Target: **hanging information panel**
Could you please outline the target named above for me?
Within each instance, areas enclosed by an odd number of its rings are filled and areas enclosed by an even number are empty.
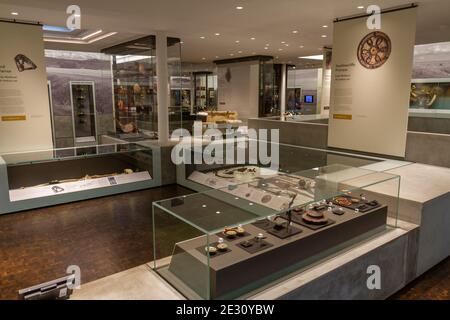
[[[416,7],[384,13],[379,16],[381,24],[379,29],[370,29],[374,16],[339,21],[334,24],[331,95],[328,144],[332,147],[401,157],[405,156],[409,98],[416,24]]]
[[[41,26],[6,22],[0,22],[0,42],[2,43],[0,53],[0,153],[43,149],[52,148],[52,136],[46,72],[44,57],[43,30]]]

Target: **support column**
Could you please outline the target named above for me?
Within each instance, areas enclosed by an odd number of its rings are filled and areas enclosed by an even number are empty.
[[[169,96],[169,83],[167,57],[167,34],[159,30],[156,34],[156,64],[157,86],[157,99],[158,135],[160,143],[167,143],[169,140],[169,105],[170,101]]]
[[[287,77],[287,66],[286,64],[282,64],[281,67],[281,79],[280,98],[280,108],[281,115],[282,117],[285,112],[286,108],[286,97]]]

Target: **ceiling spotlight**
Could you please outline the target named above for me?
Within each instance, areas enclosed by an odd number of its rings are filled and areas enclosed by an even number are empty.
[[[243,51],[239,51],[237,52],[241,54],[242,52]]]
[[[234,54],[232,53],[228,54],[231,56],[234,56]]]
[[[269,45],[271,45],[267,43],[267,44],[264,45],[268,47]]]
[[[237,11],[238,10],[242,10],[243,8],[243,6],[236,6]]]
[[[279,47],[278,51],[282,51],[284,49],[280,48]]]
[[[235,43],[240,43],[240,41],[238,40],[236,40]]]
[[[254,40],[256,39],[253,37],[249,39]]]
[[[285,44],[286,47],[290,46],[288,45],[290,44]]]
[[[327,37],[327,35],[323,35],[320,37],[325,38]]]
[[[285,42],[286,41],[281,41],[281,44],[284,44]]]
[[[20,14],[17,12],[11,12],[11,16],[12,15],[16,16]]]
[[[206,60],[205,56],[204,58],[203,56],[202,60]]]
[[[324,25],[321,27],[325,28],[328,28],[328,25]]]
[[[184,42],[182,41],[180,41],[180,44],[184,44]]]
[[[298,32],[298,30],[293,30],[292,32],[293,34],[297,34]]]
[[[264,50],[268,50],[268,47],[264,47]]]
[[[304,48],[304,45],[301,45],[298,47],[303,48]]]
[[[220,57],[219,56],[215,56],[216,59]]]
[[[215,36],[220,36],[220,33],[215,33]]]
[[[200,36],[200,39],[205,39],[205,37],[204,36]]]
[[[364,9],[364,6],[360,5],[361,6],[357,6],[357,9]]]

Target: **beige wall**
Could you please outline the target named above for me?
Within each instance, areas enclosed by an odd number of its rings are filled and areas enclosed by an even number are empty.
[[[237,111],[240,119],[246,122],[248,118],[258,117],[259,85],[259,65],[257,61],[252,62],[244,62],[221,65],[218,68],[218,110],[222,110]],[[230,81],[227,82],[226,75],[228,69],[231,75]]]

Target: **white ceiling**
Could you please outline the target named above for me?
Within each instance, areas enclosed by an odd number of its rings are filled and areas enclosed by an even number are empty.
[[[412,1],[399,0],[216,0],[46,0],[0,0],[0,18],[14,18],[10,13],[14,11],[19,12],[17,19],[39,21],[45,24],[64,26],[67,17],[66,7],[71,4],[78,4],[82,11],[82,29],[117,31],[118,34],[89,45],[77,45],[47,44],[47,48],[54,48],[87,51],[97,51],[102,48],[141,36],[151,34],[158,30],[167,31],[169,36],[178,37],[183,41],[182,52],[182,61],[197,62],[205,62],[220,59],[258,54],[277,56],[279,62],[298,63],[298,56],[318,54],[322,46],[332,46],[333,19],[364,12],[356,7],[362,5],[377,4],[384,8],[407,4]],[[421,0],[419,4],[417,33],[416,44],[450,41],[450,0]],[[236,10],[236,6],[243,6],[243,10]],[[263,49],[267,43],[269,49]],[[298,29],[298,33],[291,32]],[[290,46],[285,46],[282,41]]]

